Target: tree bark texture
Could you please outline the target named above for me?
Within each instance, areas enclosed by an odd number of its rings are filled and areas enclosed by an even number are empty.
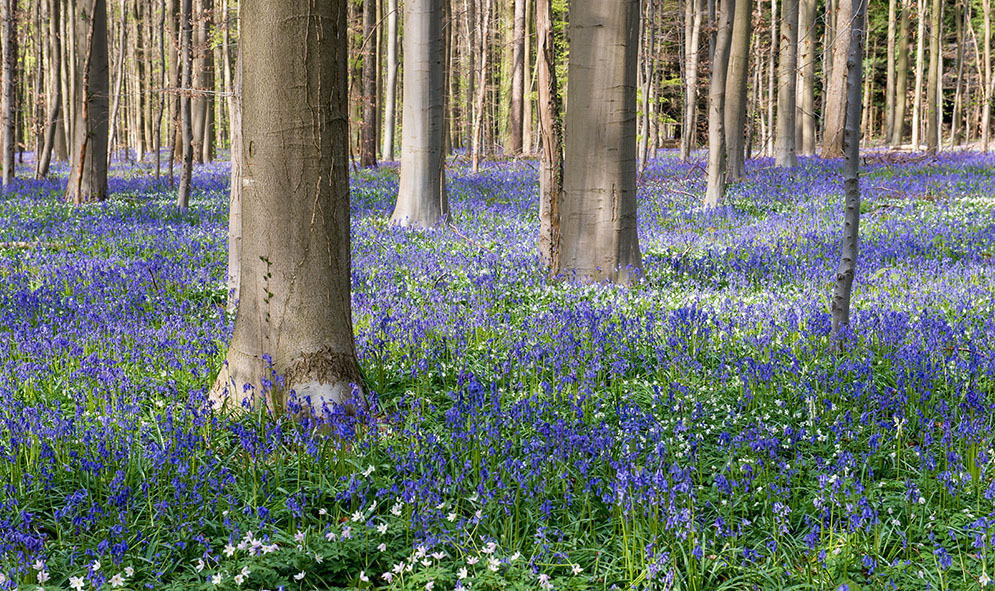
[[[795,144],[795,124],[796,104],[798,29],[799,0],[784,0],[781,27],[779,70],[780,83],[778,89],[776,159],[776,166],[790,168],[798,165]]]
[[[746,128],[747,82],[749,74],[750,50],[750,43],[752,36],[753,0],[735,0],[735,11],[732,24],[732,33],[727,75],[724,107],[725,127],[725,136],[727,152],[727,172],[729,180],[739,180],[745,176],[745,138]]]
[[[108,189],[107,176],[108,123],[109,107],[109,75],[107,33],[107,9],[105,0],[84,1],[77,7],[76,30],[76,43],[84,51],[80,68],[82,78],[75,112],[73,158],[66,196],[67,200],[75,204],[80,204],[106,200]]]
[[[393,160],[395,155],[396,106],[398,68],[398,0],[387,0],[387,7],[386,60],[387,68],[384,92],[384,121],[382,157],[387,160]]]
[[[279,3],[257,0],[242,1],[242,102],[242,234],[253,238],[242,243],[240,291],[236,321],[225,365],[212,392],[212,400],[234,406],[264,402],[277,413],[287,409],[291,391],[317,408],[353,402],[353,384],[360,384],[351,322],[349,204],[347,160],[348,140],[346,1],[338,0],[316,3],[310,0],[285,0]]]
[[[47,177],[58,133],[62,131],[61,112],[62,108],[61,81],[62,37],[60,19],[61,12],[58,0],[49,0],[49,28],[48,33],[50,41],[49,82],[49,113],[46,125],[45,138],[43,149],[40,155],[36,169],[36,178],[41,179]]]
[[[896,62],[895,58],[896,44],[898,0],[888,0],[888,11],[886,61],[885,119],[885,137],[890,139],[893,133],[895,102],[896,93],[895,88],[895,70]]]
[[[833,75],[829,77],[825,105],[825,128],[822,151],[822,158],[836,158],[844,156],[843,140],[846,112],[846,94],[848,70],[845,75],[843,68],[846,63],[850,45],[850,37],[854,27],[862,27],[863,23],[856,24],[850,0],[839,0],[835,21],[834,36],[832,40],[832,61],[834,69]]]
[[[2,76],[3,82],[1,107],[3,123],[2,153],[3,183],[5,188],[14,179],[15,171],[14,155],[16,144],[16,131],[15,122],[17,106],[16,96],[17,54],[16,47],[17,25],[17,0],[0,0],[0,20],[3,29],[2,52],[3,71]]]
[[[539,239],[540,256],[550,271],[555,273],[559,266],[563,180],[564,167],[563,160],[563,138],[559,89],[555,70],[556,58],[551,0],[536,0],[535,26],[537,39],[538,114],[542,153],[540,160],[539,185],[540,234]]]
[[[377,0],[363,0],[362,104],[363,111],[361,127],[360,152],[360,167],[376,167],[377,124],[377,82],[378,72],[375,49],[376,45],[374,38],[376,22],[376,6]]]
[[[894,110],[892,121],[892,130],[889,143],[894,147],[900,146],[903,142],[905,127],[905,118],[907,110],[907,103],[909,56],[909,29],[912,0],[901,0],[901,5],[898,17],[898,35],[896,51],[896,64]]]
[[[192,181],[192,167],[194,156],[194,139],[192,120],[192,99],[191,95],[193,62],[192,51],[192,0],[181,0],[180,23],[180,57],[182,74],[180,108],[182,154],[181,171],[176,204],[180,208],[188,208]]]
[[[525,0],[514,0],[514,7],[512,35],[511,82],[509,109],[508,150],[509,154],[514,155],[521,154],[523,147],[523,125],[525,64],[524,55],[526,29],[525,24]]]
[[[926,130],[927,151],[934,154],[939,150],[939,120],[942,116],[939,105],[942,94],[942,57],[940,44],[941,34],[941,0],[933,0],[930,15],[930,26],[929,30],[930,46],[929,52],[930,56],[927,86],[927,115]]]
[[[725,192],[726,184],[726,161],[724,107],[726,91],[726,76],[728,65],[732,30],[731,15],[735,8],[735,0],[717,0],[717,28],[708,101],[708,127],[709,139],[708,144],[707,185],[704,206],[709,208],[718,206]]]
[[[444,77],[445,43],[443,36],[443,0],[408,0],[404,3],[405,17],[404,51],[405,71],[403,89],[402,148],[398,197],[391,219],[391,223],[403,226],[433,227],[448,217],[449,210],[445,184],[443,147],[445,82]]]
[[[816,0],[799,0],[798,74],[797,85],[796,131],[795,135],[796,151],[799,155],[810,156],[816,153],[815,75],[816,71],[816,42],[815,25],[817,6]]]
[[[705,0],[685,0],[685,49],[686,77],[681,139],[679,156],[683,160],[688,160],[691,152],[696,146],[698,93],[698,74],[701,22],[705,13]]]
[[[847,62],[847,92],[845,146],[845,159],[843,168],[845,191],[845,213],[840,265],[838,266],[832,300],[832,334],[838,338],[842,327],[849,324],[852,289],[859,248],[860,197],[859,180],[859,148],[860,136],[863,46],[865,33],[864,28],[867,0],[852,0],[853,22],[850,47]],[[841,4],[848,1],[841,0]]]
[[[556,274],[584,281],[612,281],[625,284],[639,276],[642,266],[636,224],[636,79],[638,32],[640,12],[638,0],[621,0],[611,3],[570,0],[570,53],[568,65],[568,105],[565,118],[565,141],[562,209],[560,213],[561,246]]]

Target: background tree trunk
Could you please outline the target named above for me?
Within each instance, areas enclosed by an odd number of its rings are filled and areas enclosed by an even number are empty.
[[[984,151],[988,152],[990,141],[992,92],[993,88],[991,50],[991,0],[982,0],[983,20],[983,58],[984,62],[983,75],[983,101],[981,127],[982,142]]]
[[[889,141],[893,134],[895,99],[896,95],[895,88],[895,65],[897,10],[897,0],[889,0],[888,7],[886,62],[885,118],[884,124],[885,136]]]
[[[895,100],[890,141],[892,147],[897,147],[902,144],[904,136],[905,117],[907,109],[907,92],[909,57],[909,25],[912,0],[901,0],[901,11],[898,17],[899,33],[896,51]]]
[[[342,0],[315,3],[310,0],[285,0],[281,2],[246,2],[242,5],[243,113],[243,150],[242,216],[243,234],[254,238],[243,243],[239,304],[235,325],[225,364],[211,393],[212,400],[239,408],[242,402],[264,402],[277,413],[287,409],[291,390],[317,409],[353,401],[353,384],[361,384],[353,337],[350,298],[350,251],[347,155],[348,138],[346,2]],[[275,374],[282,377],[282,388],[267,391],[264,386]]]
[[[525,18],[525,0],[514,0],[511,69],[511,81],[508,141],[508,153],[512,155],[521,154],[523,145],[523,133],[524,66]]]
[[[536,13],[538,100],[538,109],[542,154],[540,160],[539,183],[540,234],[539,241],[540,256],[552,274],[560,268],[561,212],[564,168],[563,161],[563,141],[560,100],[555,67],[556,63],[555,44],[551,0],[536,0]]]
[[[573,276],[582,281],[611,281],[626,283],[636,278],[642,267],[636,227],[636,80],[638,32],[640,11],[638,0],[622,0],[610,3],[571,0],[569,7],[570,21],[570,52],[568,66],[568,104],[565,120],[565,143],[559,267],[555,270],[557,275]]]
[[[735,9],[735,0],[717,0],[717,30],[713,58],[708,103],[709,114],[708,125],[709,140],[708,144],[707,187],[704,202],[704,207],[716,207],[724,196],[726,181],[726,157],[724,120],[726,79],[729,57],[729,47],[731,42],[732,14]]]
[[[378,124],[377,113],[377,84],[378,70],[376,62],[375,44],[374,37],[376,21],[376,6],[377,0],[363,0],[362,99],[363,116],[362,114],[360,149],[360,167],[375,167],[377,163],[376,157],[377,129]]]
[[[77,45],[84,48],[83,61],[79,68],[82,73],[81,88],[76,106],[74,133],[73,161],[66,196],[67,200],[75,204],[106,200],[108,187],[107,181],[108,117],[109,74],[107,36],[107,9],[105,0],[93,0],[77,8],[77,16],[75,20]]]
[[[925,61],[924,57],[925,51],[925,20],[926,0],[918,0],[917,21],[917,45],[915,69],[915,76],[912,118],[912,149],[917,151],[920,147],[922,124],[922,95],[923,77]]]
[[[843,68],[847,61],[852,31],[855,27],[863,27],[863,23],[856,23],[852,16],[852,8],[850,0],[839,0],[835,21],[835,27],[832,48],[833,75],[829,77],[825,103],[825,128],[822,151],[822,158],[835,158],[844,156],[843,140],[846,112],[846,93],[848,72],[843,76]]]
[[[50,43],[49,77],[50,81],[48,97],[49,105],[49,113],[46,126],[44,147],[40,155],[36,169],[36,178],[41,179],[47,177],[58,133],[63,132],[61,118],[62,105],[61,84],[61,60],[62,56],[61,13],[59,0],[49,0],[49,28],[48,32]]]
[[[777,142],[776,163],[778,167],[797,167],[797,158],[795,146],[795,123],[796,103],[798,28],[799,0],[784,0],[782,14],[779,67],[779,79],[777,115]]]
[[[384,122],[382,158],[393,161],[395,153],[394,142],[395,136],[396,106],[398,63],[397,47],[398,43],[398,0],[387,0],[387,12],[386,19],[387,23],[386,44],[387,75],[384,96],[385,105],[384,110]]]
[[[927,152],[935,154],[939,149],[939,140],[940,130],[939,121],[942,116],[939,104],[942,93],[942,59],[940,43],[941,35],[941,5],[940,0],[933,0],[931,9],[930,40],[930,55],[927,88],[927,113],[926,132]]]
[[[404,226],[432,227],[448,216],[449,210],[445,184],[443,147],[444,123],[444,76],[445,42],[443,36],[443,0],[406,0],[404,7],[405,12],[404,57],[406,65],[403,92],[402,142],[400,176],[397,202],[391,217],[391,223]]]
[[[680,147],[680,159],[688,160],[691,152],[696,146],[697,125],[699,53],[701,22],[705,13],[704,0],[686,0],[685,18],[685,34],[686,78],[681,140]]]
[[[862,74],[862,48],[865,33],[864,28],[867,0],[853,0],[853,22],[849,55],[847,62],[847,94],[844,173],[845,195],[845,217],[840,261],[832,298],[832,334],[838,338],[842,326],[849,325],[851,295],[859,247],[860,196],[859,181],[859,147],[860,137]],[[841,0],[842,5],[849,0]]]
[[[816,46],[815,21],[817,6],[816,0],[800,0],[799,5],[798,44],[799,62],[798,67],[796,123],[795,143],[797,153],[806,156],[814,155],[816,150],[815,76],[816,67]]]
[[[181,41],[180,56],[182,75],[180,112],[182,140],[182,158],[180,179],[176,202],[177,206],[184,209],[188,207],[191,188],[194,148],[193,143],[195,138],[192,126],[192,102],[191,95],[193,62],[192,55],[192,0],[181,0],[180,25],[180,35]]]
[[[747,82],[749,73],[750,43],[752,36],[752,26],[753,4],[752,0],[735,0],[735,12],[732,23],[732,35],[728,65],[724,106],[725,128],[725,136],[727,152],[727,172],[729,180],[739,180],[745,176],[745,142],[747,95]]]
[[[14,155],[16,144],[16,136],[15,119],[17,107],[16,94],[16,72],[17,54],[16,47],[17,25],[17,0],[0,0],[0,5],[3,34],[2,49],[3,72],[2,105],[1,109],[3,122],[2,154],[3,182],[5,187],[14,179],[15,168]]]

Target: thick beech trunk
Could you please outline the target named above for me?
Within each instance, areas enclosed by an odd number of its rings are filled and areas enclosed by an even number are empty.
[[[846,112],[846,94],[848,70],[845,75],[843,68],[846,63],[850,45],[850,37],[854,27],[863,27],[863,23],[856,23],[852,13],[852,7],[849,0],[840,0],[835,18],[835,27],[832,48],[832,62],[834,70],[828,81],[829,85],[825,102],[825,127],[822,151],[822,158],[844,157],[843,140]]]
[[[903,140],[905,128],[905,118],[907,110],[907,96],[909,57],[909,28],[912,0],[901,0],[901,10],[898,19],[899,32],[896,51],[895,100],[894,111],[892,122],[892,132],[890,138],[890,144],[894,147],[900,146]]]
[[[445,129],[444,103],[445,83],[444,76],[445,42],[443,35],[443,0],[406,0],[404,5],[405,15],[404,56],[406,73],[403,85],[403,109],[401,163],[397,202],[391,217],[391,223],[403,226],[431,227],[446,219],[449,212],[444,170],[443,140]]]
[[[176,203],[179,208],[188,208],[192,177],[192,165],[194,157],[194,136],[192,126],[192,104],[191,94],[193,61],[192,56],[192,0],[181,0],[180,25],[180,57],[182,73],[180,111],[182,154],[181,171]]]
[[[732,29],[730,52],[728,63],[724,109],[727,155],[727,171],[729,180],[737,180],[745,177],[745,138],[746,128],[747,82],[749,74],[750,50],[750,42],[752,35],[753,0],[736,0]]]
[[[927,112],[926,133],[927,151],[934,154],[939,150],[940,122],[942,115],[939,104],[942,96],[942,58],[940,45],[941,33],[941,5],[940,0],[933,0],[930,15],[931,19],[929,36],[930,40],[930,54],[927,87]]]
[[[565,118],[563,197],[560,215],[560,250],[556,274],[584,281],[611,281],[626,283],[639,276],[642,267],[636,227],[636,80],[638,32],[640,11],[638,0],[621,0],[611,3],[571,0],[570,5],[570,51],[568,67],[568,105]]]
[[[731,16],[735,6],[735,0],[718,0],[717,9],[718,21],[709,92],[708,109],[708,140],[707,187],[704,202],[705,207],[716,207],[724,196],[726,184],[726,158],[724,114],[725,110],[726,80],[732,29]]]
[[[681,141],[680,146],[680,158],[685,161],[690,157],[690,153],[696,146],[698,94],[698,74],[701,22],[705,13],[705,0],[685,0],[685,57],[686,69]]]
[[[795,145],[798,155],[810,156],[816,153],[815,77],[816,69],[816,48],[815,21],[817,6],[816,0],[799,0],[799,22],[797,96]]]
[[[795,142],[796,89],[797,81],[797,31],[799,0],[785,0],[783,6],[783,16],[781,26],[780,57],[779,56],[780,83],[778,91],[776,162],[777,167],[793,167],[797,165]]]
[[[80,204],[105,200],[107,196],[107,167],[109,96],[109,76],[107,34],[107,9],[105,0],[83,1],[78,7],[75,21],[77,46],[83,48],[82,61],[79,70],[82,76],[74,123],[74,142],[70,175],[66,195],[67,200],[75,204]]]
[[[376,153],[378,120],[377,115],[377,82],[378,72],[376,56],[376,45],[374,37],[376,22],[376,6],[377,0],[363,0],[363,37],[362,70],[362,120],[360,132],[360,167],[371,167],[377,164]]]
[[[349,194],[347,164],[347,87],[346,1],[339,0],[317,3],[307,0],[285,0],[279,3],[249,0],[241,4],[243,78],[242,123],[243,163],[242,180],[242,234],[253,238],[242,243],[241,289],[233,336],[223,369],[211,393],[211,399],[237,409],[244,403],[263,403],[278,413],[288,409],[291,390],[318,410],[326,406],[353,403],[354,384],[361,384],[352,331],[350,296]]]
[[[539,196],[540,226],[539,247],[540,255],[550,271],[555,273],[559,266],[563,180],[563,138],[559,92],[555,70],[556,58],[551,0],[536,0],[535,26],[537,39],[538,114],[542,153],[540,160],[539,182],[540,192]]]

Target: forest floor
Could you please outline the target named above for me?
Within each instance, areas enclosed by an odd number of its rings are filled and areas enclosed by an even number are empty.
[[[679,163],[671,153],[651,162],[639,184],[639,228],[646,278],[631,288],[548,281],[535,252],[538,229],[535,161],[505,162],[473,174],[458,166],[449,171],[452,227],[406,232],[386,223],[397,187],[396,166],[353,174],[353,315],[359,356],[374,402],[371,416],[305,421],[252,414],[228,419],[206,409],[205,394],[221,361],[233,319],[224,312],[228,165],[198,166],[191,210],[177,212],[170,190],[140,166],[115,167],[108,204],[75,208],[61,202],[65,179],[14,182],[0,208],[0,589],[278,589],[842,589],[977,589],[995,574],[995,156],[963,154],[892,159],[868,153],[862,175],[861,250],[845,353],[829,342],[829,300],[842,224],[842,181],[839,161],[804,160],[796,170],[776,170],[768,159],[749,162],[747,180],[731,185],[725,207],[702,211],[703,163]]]

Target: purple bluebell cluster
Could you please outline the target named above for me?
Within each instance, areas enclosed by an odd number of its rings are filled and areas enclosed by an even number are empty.
[[[756,159],[719,210],[701,209],[702,163],[683,163],[668,154],[650,162],[639,183],[639,224],[646,278],[631,288],[550,281],[539,262],[536,163],[528,160],[486,166],[476,175],[456,164],[448,171],[453,224],[420,232],[393,228],[386,222],[397,188],[396,166],[357,172],[352,180],[353,316],[360,361],[374,405],[361,417],[275,418],[260,412],[229,418],[208,411],[204,396],[222,359],[232,320],[225,313],[227,165],[197,167],[190,211],[177,212],[168,184],[128,165],[114,168],[111,202],[76,209],[61,202],[62,181],[14,181],[0,209],[0,589],[158,588],[169,585],[230,589],[361,587],[406,589],[539,588],[971,588],[986,587],[995,568],[992,409],[995,387],[995,157],[967,153],[896,163],[870,154],[860,180],[864,196],[861,253],[844,353],[829,338],[829,299],[842,223],[840,162],[809,159],[788,172]]]

